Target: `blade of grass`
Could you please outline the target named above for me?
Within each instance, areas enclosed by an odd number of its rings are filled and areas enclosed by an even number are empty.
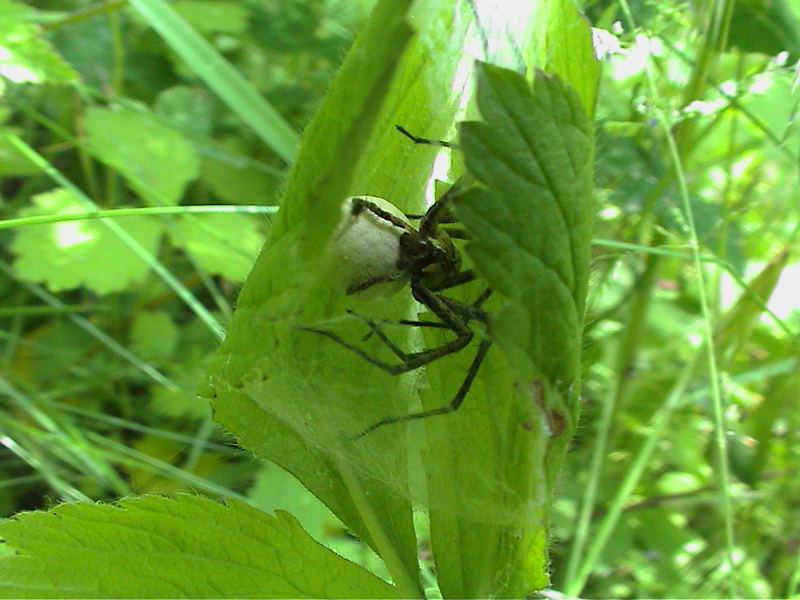
[[[60,411],[71,413],[115,427],[140,433],[146,436],[155,437],[188,445],[194,443],[195,437],[147,426],[131,420],[105,414],[94,410],[86,409],[52,400],[43,400],[44,403]],[[243,454],[243,451],[235,447],[208,441],[202,441],[202,446],[206,451],[234,456]]]
[[[299,136],[274,108],[262,98],[250,84],[209,44],[184,21],[162,0],[131,0],[130,4],[159,34],[162,38],[225,103],[237,115],[272,149],[287,163],[293,162],[299,147]]]
[[[250,499],[227,488],[175,466],[119,443],[99,434],[89,432],[87,437],[100,448],[105,448],[104,452],[109,460],[139,469],[144,469],[154,474],[170,478],[196,490],[226,498],[235,498],[249,504],[253,504]]]
[[[273,215],[278,211],[278,206],[238,205],[234,206],[222,205],[200,205],[190,206],[172,205],[170,206],[144,207],[137,207],[103,210],[95,210],[78,213],[51,215],[42,215],[0,220],[0,230],[14,228],[70,221],[94,219],[118,218],[135,216],[201,214],[236,213]]]
[[[702,354],[698,353],[685,367],[662,406],[653,417],[646,438],[609,505],[608,511],[599,525],[592,535],[588,546],[579,563],[576,562],[575,571],[565,583],[564,592],[566,597],[577,597],[583,589],[602,552],[615,528],[624,509],[636,486],[643,475],[655,450],[664,433],[690,382]],[[589,477],[599,477],[600,469],[593,462]],[[610,425],[601,424],[601,430],[610,429]]]
[[[676,140],[667,114],[657,108],[658,103],[654,102],[654,111],[656,119],[663,131],[674,170],[674,178],[678,184],[682,211],[688,233],[689,252],[698,278],[698,297],[702,318],[702,333],[709,375],[715,425],[715,438],[717,451],[723,525],[725,533],[728,566],[731,576],[728,583],[732,597],[738,597],[737,571],[734,558],[734,541],[729,472],[725,434],[725,420],[714,347],[713,328],[700,242],[692,213],[687,185],[683,171],[683,149]],[[573,547],[566,581],[570,595],[575,595],[580,592],[590,571],[586,565],[592,561],[588,555],[584,556],[585,535]],[[652,71],[652,65],[648,63],[645,72],[650,98],[658,98]],[[636,23],[627,0],[620,0],[621,9],[632,30],[636,30]],[[589,515],[593,510],[594,496],[585,499],[582,512]],[[601,461],[593,461],[593,469],[601,468]],[[590,474],[590,478],[600,476],[598,471]],[[576,572],[586,577],[575,576]],[[599,447],[598,454],[604,450]],[[579,560],[583,564],[578,568]]]
[[[83,317],[69,313],[68,318],[79,327],[95,338],[112,351],[137,368],[150,378],[174,392],[180,391],[180,387],[152,366],[138,357]],[[31,293],[57,309],[63,309],[66,305],[57,298],[39,286],[23,281],[21,282]],[[12,278],[16,278],[14,271],[8,263],[0,261],[0,270]]]
[[[730,480],[726,422],[720,385],[716,354],[714,346],[714,329],[707,290],[706,277],[701,257],[701,248],[695,224],[681,158],[677,142],[669,125],[667,115],[658,110],[659,121],[662,126],[676,173],[684,215],[688,225],[692,258],[697,279],[698,299],[703,319],[702,330],[710,382],[715,429],[715,435],[722,514],[727,549],[726,553],[730,575],[728,582],[731,597],[739,597],[738,570],[736,566],[732,503],[730,495]]]
[[[30,437],[31,445],[25,447],[30,451],[33,445],[42,448],[42,452],[71,467],[75,473],[84,474],[105,487],[114,490],[119,496],[131,495],[132,490],[125,480],[106,462],[98,457],[94,447],[88,442],[80,429],[61,413],[47,410],[38,394],[19,388],[0,378],[0,391],[18,410],[18,414],[26,415],[29,422],[36,426],[25,424],[25,429]]]
[[[65,306],[60,308],[44,306],[30,306],[20,307],[0,308],[0,318],[42,316],[55,316],[67,314],[82,313],[92,313],[107,312],[109,307],[101,305],[96,305],[92,306]]]
[[[700,258],[701,262],[716,264],[728,274],[740,287],[747,296],[762,312],[771,317],[776,325],[792,338],[797,338],[799,333],[795,331],[769,307],[764,299],[753,291],[750,285],[731,263],[709,254],[701,254]],[[653,247],[599,238],[593,238],[593,245],[634,251],[644,254],[657,255],[675,258],[689,258],[687,252],[679,252],[677,248],[689,249],[688,247],[676,246],[671,249],[665,246]]]
[[[13,436],[9,430],[16,424],[11,422],[11,418],[0,412],[0,446],[3,446],[26,463],[43,477],[63,501],[91,501],[91,499],[57,475],[59,469],[54,467],[46,457],[39,456],[33,449],[38,445],[26,441],[22,442]]]

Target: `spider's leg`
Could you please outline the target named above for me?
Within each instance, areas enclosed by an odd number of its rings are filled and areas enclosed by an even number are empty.
[[[377,358],[356,345],[345,340],[340,336],[332,331],[304,326],[298,326],[299,329],[327,337],[368,362],[380,368],[391,375],[396,375],[414,370],[440,358],[459,351],[468,345],[474,334],[468,329],[462,333],[458,333],[458,337],[437,347],[422,351],[409,353],[405,353],[394,345],[376,325],[375,333],[383,341],[402,362],[396,364],[388,363]]]
[[[466,320],[461,317],[461,315],[454,311],[446,298],[435,293],[431,290],[418,279],[412,279],[411,284],[412,296],[429,309],[450,329],[459,336],[469,333],[471,338],[472,331],[469,328]]]
[[[488,322],[488,314],[480,309],[481,304],[492,294],[491,289],[487,288],[473,304],[466,304],[457,300],[435,293],[421,282],[412,280],[411,285],[412,293],[416,299],[427,307],[444,323],[457,334],[464,330],[469,330],[468,324],[469,320],[477,320],[484,323]],[[463,281],[469,281],[475,277],[471,271],[463,271],[457,275],[468,274],[469,278]],[[454,287],[459,282],[446,287]]]
[[[382,426],[426,418],[455,412],[462,404],[473,382],[491,344],[491,340],[485,338],[481,342],[471,363],[466,375],[454,397],[448,405],[434,409],[412,413],[397,417],[391,417],[380,420],[361,432],[349,438],[354,440],[362,437]]]
[[[375,333],[374,329],[382,327],[386,325],[399,325],[417,327],[423,327],[443,329],[447,329],[446,325],[438,321],[415,320],[403,319],[381,319],[377,321],[371,319],[354,311],[348,310],[348,314],[359,318],[365,321],[371,330],[361,338],[361,341],[366,341]]]
[[[439,225],[443,223],[453,223],[458,221],[451,211],[450,202],[462,192],[466,185],[466,181],[465,176],[461,176],[434,202],[423,216],[420,222],[418,230],[420,234],[426,237],[430,237],[434,235]]]
[[[461,228],[451,227],[443,227],[442,229],[447,233],[450,238],[455,239],[465,239],[467,240],[472,239],[467,231]]]
[[[445,329],[449,329],[456,334],[455,338],[436,347],[421,351],[408,353],[404,352],[393,343],[374,322],[368,323],[373,331],[401,362],[396,364],[387,363],[344,339],[337,334],[329,330],[303,326],[298,327],[303,330],[319,334],[329,338],[360,357],[390,374],[395,375],[411,371],[440,358],[459,351],[469,344],[474,334],[467,324],[468,320],[463,318],[449,307],[443,298],[432,292],[420,282],[412,280],[411,286],[414,297],[428,307],[442,322]]]
[[[417,327],[423,327],[443,329],[450,329],[447,325],[440,321],[417,320],[401,319],[397,320],[393,319],[382,319],[378,321],[373,320],[352,310],[347,310],[348,314],[359,318],[366,322],[371,330],[360,341],[366,341],[376,332],[375,330],[385,325],[403,325]],[[487,287],[478,297],[473,303],[468,305],[444,296],[441,297],[453,311],[459,313],[466,321],[473,320],[478,320],[485,323],[488,317],[480,308],[492,293],[492,289]],[[385,344],[391,349],[393,344]]]
[[[441,298],[451,311],[457,315],[466,322],[474,320],[484,323],[488,323],[488,314],[480,308],[481,304],[487,299],[489,294],[483,293],[476,301],[471,304],[466,304],[462,302],[443,296]]]
[[[485,301],[489,298],[493,291],[490,287],[487,287],[471,305],[475,308],[480,308]]]
[[[427,327],[432,328],[447,329],[447,326],[443,323],[435,321],[410,320],[406,319],[401,319],[399,320],[390,320],[384,321],[384,323],[393,324],[404,325],[418,327]]]
[[[449,329],[443,323],[432,321],[408,320],[404,319],[396,320],[390,320],[381,320],[379,323],[375,323],[375,327],[378,328],[385,325],[399,325],[415,327],[422,327],[444,329]],[[361,338],[361,341],[366,341],[371,338],[374,332],[371,330]]]
[[[438,217],[438,224],[450,224],[459,222],[457,218],[449,211],[448,211]],[[460,228],[445,228],[449,235],[452,237],[460,239],[468,239],[468,236],[464,230]],[[407,219],[412,220],[419,220],[424,218],[425,214],[408,213],[404,213]]]
[[[390,282],[405,278],[407,274],[401,271],[399,271],[373,277],[349,287],[346,291],[346,295],[351,295],[365,290],[377,284]]]
[[[388,212],[372,202],[356,196],[352,201],[351,215],[354,217],[359,215],[363,210],[367,210],[398,228],[407,231],[413,231],[409,225],[392,213]]]
[[[442,141],[419,137],[411,133],[406,129],[400,125],[395,125],[396,130],[404,135],[416,144],[432,145],[450,148],[457,148],[458,146],[451,142]]]
[[[456,273],[453,275],[437,283],[435,287],[428,286],[428,289],[433,292],[437,292],[452,288],[473,281],[476,277],[475,273],[470,269],[466,269]]]
[[[375,334],[387,348],[401,360],[405,361],[408,355],[393,343],[390,338],[384,334],[379,324],[375,320],[355,312],[348,310],[347,313],[360,319],[366,323],[370,330],[366,335],[361,338],[361,341],[365,341]]]

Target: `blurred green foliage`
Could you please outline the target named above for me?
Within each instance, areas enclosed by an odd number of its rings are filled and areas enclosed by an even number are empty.
[[[0,463],[0,503],[4,515],[74,498],[110,499],[135,493],[197,489],[196,476],[212,494],[246,493],[259,475],[260,467],[228,443],[195,393],[208,357],[218,344],[218,334],[151,269],[154,260],[172,273],[179,287],[208,308],[211,322],[228,320],[238,285],[245,279],[269,226],[269,217],[244,213],[128,217],[117,221],[149,259],[94,218],[28,227],[25,218],[145,206],[228,204],[273,206],[277,201],[287,165],[252,135],[135,12],[119,3],[64,1],[19,3],[2,0],[0,4],[0,46],[9,52],[0,62],[0,164],[2,217],[22,219],[21,225],[0,231],[3,275],[0,279],[3,419],[0,431],[16,443]],[[299,131],[306,125],[373,2],[186,2],[172,6]],[[58,188],[6,134],[21,137],[85,195]]]
[[[587,597],[799,597],[800,479],[798,240],[800,205],[797,200],[798,135],[794,61],[799,56],[796,2],[642,2],[598,2],[584,7],[607,49],[597,111],[595,241],[583,361],[583,413],[562,473],[552,521],[553,587]],[[187,215],[120,218],[117,223],[151,256],[147,261],[94,220],[0,228],[0,506],[3,516],[75,499],[109,500],[147,492],[197,491],[218,497],[245,496],[262,508],[289,508],[309,532],[342,554],[383,574],[377,558],[301,487],[275,465],[260,465],[231,444],[194,393],[220,336],[208,323],[228,321],[238,288],[257,253],[268,219],[248,214]],[[239,120],[151,28],[122,2],[0,2],[0,208],[3,219],[138,206],[275,205],[287,170],[284,160]],[[227,2],[179,1],[171,5],[299,132],[307,124],[373,2],[348,0],[234,0]],[[61,189],[8,136],[22,138],[95,204]],[[712,328],[716,366],[710,371],[702,342],[704,326]],[[702,279],[689,253],[695,234],[703,260]],[[724,505],[732,506],[733,545],[725,538]],[[723,412],[715,415],[711,378],[719,381]],[[585,526],[580,517],[590,487],[597,486]],[[176,277],[170,284],[152,269],[153,260]],[[704,316],[700,285],[708,295],[710,313]],[[718,428],[724,432],[724,461],[720,461]],[[426,545],[418,553],[431,569]]]

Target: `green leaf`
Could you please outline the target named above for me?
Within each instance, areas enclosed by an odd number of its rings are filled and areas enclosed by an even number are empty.
[[[363,325],[355,319],[341,318],[347,308],[393,317],[410,314],[410,295],[354,306],[352,298],[342,298],[336,281],[327,281],[318,262],[339,215],[341,203],[349,194],[368,193],[386,197],[409,211],[420,211],[424,200],[423,191],[434,149],[415,147],[393,129],[396,122],[435,137],[445,137],[457,106],[452,83],[460,62],[466,22],[453,24],[450,2],[436,0],[419,7],[418,22],[426,26],[409,45],[410,30],[403,20],[409,3],[381,2],[350,52],[322,107],[308,128],[302,150],[287,183],[286,194],[263,251],[241,293],[227,340],[215,357],[207,393],[212,397],[217,420],[236,434],[241,445],[272,460],[296,476],[344,522],[382,556],[397,585],[409,596],[421,594],[417,578],[417,554],[404,441],[396,432],[379,433],[358,445],[346,439],[387,414],[407,412],[415,376],[393,377],[296,326],[326,323],[329,318],[356,336],[364,335]]]
[[[478,104],[483,121],[462,123],[460,138],[467,168],[480,184],[456,198],[456,209],[471,237],[466,250],[483,279],[496,293],[485,307],[491,316],[488,333],[497,346],[491,350],[463,407],[455,414],[426,424],[431,448],[426,458],[431,509],[431,530],[440,588],[445,597],[520,597],[547,585],[547,512],[556,474],[572,431],[578,386],[578,370],[584,305],[587,287],[591,218],[592,126],[576,93],[557,78],[537,71],[533,88],[520,74],[485,63],[479,67]],[[452,373],[466,374],[472,356],[462,354],[429,366],[430,397],[438,402],[453,395]]]
[[[277,190],[284,177],[283,173],[271,170],[239,153],[234,149],[227,149],[216,145],[206,144],[199,144],[195,147],[202,158],[200,178],[211,190],[218,197],[225,202],[233,204],[258,204],[275,205],[278,199]],[[230,185],[230,181],[236,181],[235,187]]]
[[[164,311],[147,311],[141,310],[135,312],[130,333],[131,340],[130,344],[131,350],[144,359],[150,361],[163,362],[173,355],[177,344],[178,329],[168,313]]]
[[[800,22],[796,15],[797,5],[783,0],[744,0],[735,3],[729,31],[727,38],[729,47],[735,47],[744,52],[760,52],[770,57],[787,50],[795,61],[800,53]]]
[[[170,233],[175,242],[181,246],[208,272],[221,275],[233,281],[243,281],[252,267],[263,241],[258,220],[249,215],[231,214],[194,215],[192,219],[181,219],[177,225]],[[224,237],[218,234],[224,231]]]
[[[214,0],[180,0],[172,4],[172,8],[191,26],[201,32],[208,33],[224,33],[235,34],[243,32],[247,28],[250,12],[242,5],[221,3]]]
[[[0,175],[6,176],[11,175],[30,175],[39,171],[38,167],[20,152],[9,140],[8,135],[0,135]],[[4,127],[0,129],[0,133],[4,134],[7,132],[13,135],[19,135],[20,131],[15,128],[8,128]]]
[[[150,114],[121,107],[111,109],[93,108],[87,111],[84,121],[88,144],[94,155],[124,176],[138,193],[151,204],[176,204],[180,199],[186,185],[199,175],[199,163],[192,146],[180,133],[162,124]]]
[[[0,558],[0,596],[8,598],[117,598],[121,597],[160,598],[370,598],[398,597],[397,591],[373,575],[324,548],[306,534],[291,515],[279,511],[274,518],[234,499],[223,505],[199,496],[181,495],[175,498],[144,497],[107,505],[79,503],[63,504],[48,512],[21,513],[0,525],[0,535],[19,552],[16,556]]]
[[[593,209],[591,191],[593,126],[574,91],[557,77],[537,71],[533,91],[521,76],[484,64],[479,85],[479,105],[485,122],[464,123],[461,132],[467,168],[486,187],[473,189],[458,206],[460,216],[475,238],[467,249],[483,277],[506,301],[501,313],[492,320],[492,336],[513,359],[514,367],[531,378],[543,376],[573,402],[577,399],[571,389],[578,377],[581,335],[588,280],[588,269]]]
[[[52,27],[48,32],[48,36],[57,50],[77,73],[81,83],[96,89],[110,89],[115,73],[115,42],[111,34],[107,15],[95,14],[94,16],[84,15],[80,19],[70,22],[68,26]],[[126,77],[134,78],[141,77],[135,61],[128,61],[126,65],[126,73],[129,69],[133,72]],[[58,13],[41,12],[38,16],[47,20],[58,19]],[[69,110],[68,106],[63,106],[61,110]]]
[[[154,103],[154,112],[176,129],[193,134],[207,135],[211,133],[214,127],[214,105],[213,100],[207,91],[185,86],[174,86],[159,93]]]
[[[51,225],[23,228],[16,233],[12,247],[17,256],[14,265],[18,275],[32,281],[44,281],[52,291],[71,289],[83,285],[101,294],[127,289],[132,283],[142,281],[151,268],[133,253],[124,243],[99,220],[79,221],[67,221]],[[21,216],[82,213],[86,210],[84,203],[68,190],[59,189],[32,197],[34,206],[20,211]],[[120,222],[119,226],[150,253],[155,253],[161,234],[161,228],[157,219],[146,217],[133,217]]]
[[[540,35],[543,40],[540,49],[539,67],[546,72],[559,76],[562,80],[568,82],[579,98],[586,114],[593,114],[599,85],[600,63],[595,58],[589,21],[575,9],[575,4],[569,0],[551,0],[543,3],[543,18],[539,19],[541,30]]]
[[[49,43],[40,37],[40,28],[27,22],[29,11],[27,7],[8,0],[0,0],[0,65],[0,75],[15,83],[54,84],[67,84],[77,81],[77,74],[53,49]],[[2,90],[2,81],[0,81],[0,90]]]

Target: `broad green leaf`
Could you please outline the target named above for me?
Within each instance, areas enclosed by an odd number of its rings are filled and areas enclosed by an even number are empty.
[[[173,355],[177,342],[178,329],[167,311],[152,311],[140,310],[135,313],[131,327],[130,336],[130,349],[147,361],[163,362]]]
[[[362,474],[345,453],[343,443],[354,426],[341,420],[360,400],[376,395],[374,383],[354,398],[342,383],[351,376],[366,382],[379,379],[371,368],[348,372],[340,362],[338,349],[323,345],[318,337],[295,328],[296,324],[317,321],[331,308],[332,292],[313,279],[319,269],[310,257],[318,256],[325,236],[332,230],[342,199],[349,193],[363,192],[376,167],[358,159],[369,156],[368,144],[395,138],[388,120],[397,113],[388,109],[379,131],[374,131],[375,123],[411,33],[404,21],[409,2],[382,2],[378,7],[348,56],[321,109],[307,129],[305,142],[288,183],[286,195],[262,252],[241,293],[227,339],[213,361],[207,393],[212,397],[216,420],[234,433],[241,444],[260,456],[269,458],[296,476],[344,522],[383,555],[396,582],[407,595],[418,595],[416,547],[409,496],[402,488],[403,456],[396,461],[392,473],[400,472],[400,483],[380,481],[374,474]],[[416,170],[413,181],[419,185],[424,175]],[[329,447],[338,448],[339,455],[331,454]],[[400,155],[398,138],[393,151]],[[315,244],[315,253],[305,249]]]
[[[183,86],[174,86],[159,93],[154,104],[154,112],[171,125],[179,130],[194,134],[207,135],[211,133],[214,127],[214,103],[212,97],[205,90]]]
[[[12,144],[11,144],[7,135],[0,135],[0,175],[6,176],[23,175],[30,175],[39,171],[38,167],[27,158]],[[19,135],[20,131],[14,128],[4,128],[0,128],[0,133],[10,133],[14,135]]]
[[[101,294],[127,289],[133,283],[143,280],[149,272],[149,266],[132,252],[126,245],[99,220],[82,220],[24,228],[17,232],[11,247],[17,256],[14,266],[19,275],[31,281],[42,281],[53,291],[71,289],[83,285]],[[21,216],[81,213],[86,211],[85,204],[69,191],[59,189],[32,197],[35,206],[20,211]],[[157,219],[146,217],[133,217],[120,222],[119,226],[131,236],[148,252],[155,253],[161,234],[161,228]]]
[[[23,5],[7,0],[0,0],[0,72],[0,76],[16,83],[53,84],[66,84],[75,82],[77,78],[75,71],[56,53],[48,42],[40,37],[40,28],[28,22],[29,9]],[[0,79],[0,91],[2,91],[2,83]]]
[[[0,558],[0,596],[8,598],[319,598],[378,598],[399,597],[396,590],[373,575],[324,548],[304,532],[291,514],[279,512],[273,517],[234,499],[224,505],[199,496],[181,495],[175,498],[151,496],[122,501],[114,505],[79,503],[63,504],[48,512],[21,513],[0,525],[0,534],[19,554]]]
[[[191,219],[181,219],[174,229],[170,230],[170,236],[208,272],[221,275],[232,281],[243,281],[250,270],[263,240],[261,234],[258,220],[250,215],[234,214],[212,214],[210,215],[197,215]],[[224,237],[215,234],[224,232]]]
[[[110,33],[108,16],[96,13],[93,17],[85,14],[83,18],[72,22],[67,26],[53,27],[48,32],[48,36],[59,53],[78,74],[81,84],[107,90],[113,85],[112,81],[115,76],[115,41]],[[126,71],[132,71],[127,77],[136,78],[143,77],[134,60],[126,63]],[[39,16],[47,16],[52,19],[54,14],[43,12]],[[68,111],[70,107],[64,105],[61,110]]]
[[[547,584],[547,512],[555,477],[575,420],[582,321],[587,285],[591,218],[592,126],[576,93],[557,78],[537,71],[533,88],[519,73],[483,64],[479,71],[478,105],[483,121],[462,123],[460,138],[468,171],[481,183],[457,198],[458,213],[472,237],[466,249],[485,282],[494,289],[495,296],[486,306],[491,316],[488,333],[495,343],[463,408],[457,414],[427,424],[433,441],[428,459],[432,539],[441,589],[446,597],[520,597]],[[453,396],[441,392],[449,376],[438,368],[428,370],[432,397]],[[470,356],[457,356],[447,368],[463,374],[469,367]]]
[[[151,204],[178,204],[186,185],[198,175],[199,162],[192,146],[179,132],[164,125],[148,113],[119,107],[110,109],[96,108],[88,110],[84,119],[84,126],[89,147],[95,156],[119,172],[141,196]]]
[[[271,205],[276,203],[278,199],[277,191],[283,179],[284,174],[266,168],[232,149],[231,150],[217,146],[198,144],[195,148],[202,157],[200,178],[218,198],[228,203],[249,205],[264,204]],[[230,181],[236,181],[235,187],[230,185]]]
[[[797,16],[797,4],[784,0],[744,0],[735,3],[727,39],[727,47],[734,47],[743,52],[760,52],[769,56],[774,56],[783,51],[788,51],[795,61],[800,54],[800,21]]]
[[[483,276],[507,303],[492,321],[492,336],[512,358],[516,369],[535,378],[544,376],[574,408],[576,379],[579,371],[580,341],[588,280],[589,249],[593,209],[591,191],[592,155],[592,125],[575,92],[557,77],[538,72],[533,89],[520,77],[487,65],[483,69],[478,101],[484,121],[463,124],[462,137],[468,170],[486,187],[473,189],[459,206],[459,214],[475,237],[467,250]]]
[[[600,64],[595,58],[589,22],[575,8],[575,4],[569,0],[550,0],[538,4],[543,14],[539,21],[541,42],[539,50],[537,66],[547,72],[557,75],[564,81],[570,84],[579,98],[586,114],[593,114],[597,95],[600,71]]]
[[[284,510],[291,513],[311,536],[321,541],[338,554],[357,563],[382,577],[389,578],[385,565],[358,540],[345,534],[344,526],[319,499],[312,494],[293,476],[273,463],[268,462],[263,464],[255,477],[254,483],[247,495],[249,502],[261,510],[269,511]]]
[[[244,6],[232,3],[222,3],[212,0],[179,0],[171,5],[173,9],[190,25],[198,31],[208,33],[224,33],[235,34],[243,32],[248,26],[249,10]]]

